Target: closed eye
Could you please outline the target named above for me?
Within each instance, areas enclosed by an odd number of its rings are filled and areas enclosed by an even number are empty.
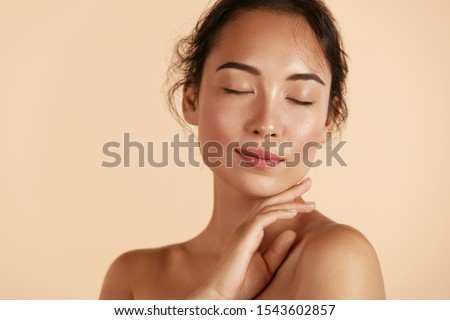
[[[298,105],[309,107],[310,106],[314,103],[313,102],[305,101],[301,101],[291,98],[285,98],[292,102]]]
[[[224,92],[228,94],[236,95],[240,95],[253,94],[253,92],[251,91],[240,91],[227,88],[223,88]]]

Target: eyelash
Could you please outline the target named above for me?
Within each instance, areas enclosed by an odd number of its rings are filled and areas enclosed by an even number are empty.
[[[224,88],[225,93],[233,95],[238,95],[236,96],[242,95],[253,94],[253,92],[249,91],[239,91],[226,88]],[[303,107],[308,107],[312,105],[314,103],[305,101],[301,101],[294,99],[290,98],[286,98],[290,101],[298,105],[305,106]]]
[[[231,94],[234,95],[242,95],[251,94],[254,92],[246,91],[238,91],[226,88],[224,88],[225,93]]]
[[[305,101],[301,101],[294,99],[290,98],[286,98],[291,101],[295,104],[300,105],[305,107],[309,107],[314,103],[312,102]]]

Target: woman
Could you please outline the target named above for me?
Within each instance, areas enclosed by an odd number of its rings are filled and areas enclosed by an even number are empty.
[[[172,98],[178,88],[183,88],[182,118],[191,125],[198,126],[198,136],[204,161],[212,170],[214,177],[214,204],[212,218],[205,230],[189,241],[160,248],[130,251],[117,258],[107,273],[100,297],[104,299],[384,299],[384,287],[378,259],[373,248],[361,233],[351,227],[336,223],[317,211],[314,203],[304,201],[302,195],[311,187],[311,180],[305,177],[309,168],[306,161],[295,162],[298,158],[311,160],[315,153],[310,143],[324,143],[326,132],[339,130],[347,115],[344,93],[347,66],[340,36],[330,12],[320,0],[219,0],[200,20],[192,34],[178,43],[173,71],[180,71],[182,75],[168,93]],[[171,98],[171,109],[177,115],[174,104]],[[191,208],[185,214],[196,214]],[[213,144],[215,152],[208,149]]]

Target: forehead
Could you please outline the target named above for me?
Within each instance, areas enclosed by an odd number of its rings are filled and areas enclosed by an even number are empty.
[[[214,60],[226,60],[244,62],[264,68],[270,69],[271,67],[279,73],[304,71],[318,73],[329,84],[331,77],[327,61],[324,55],[321,45],[306,19],[299,15],[281,13],[265,10],[252,10],[239,13],[223,27],[219,34],[215,45],[210,54]]]

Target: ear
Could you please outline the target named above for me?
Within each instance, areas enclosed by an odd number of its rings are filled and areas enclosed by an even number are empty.
[[[334,131],[336,127],[335,123],[333,120],[333,115],[330,113],[325,123],[322,134],[320,142],[322,144],[326,142],[326,138],[327,132],[334,132]],[[333,106],[332,113],[338,106],[339,100],[335,97],[334,97],[331,103],[333,104]]]
[[[182,109],[184,118],[185,119],[187,123],[197,126],[198,124],[198,113],[197,98],[196,93],[192,85],[185,85],[183,89]]]

